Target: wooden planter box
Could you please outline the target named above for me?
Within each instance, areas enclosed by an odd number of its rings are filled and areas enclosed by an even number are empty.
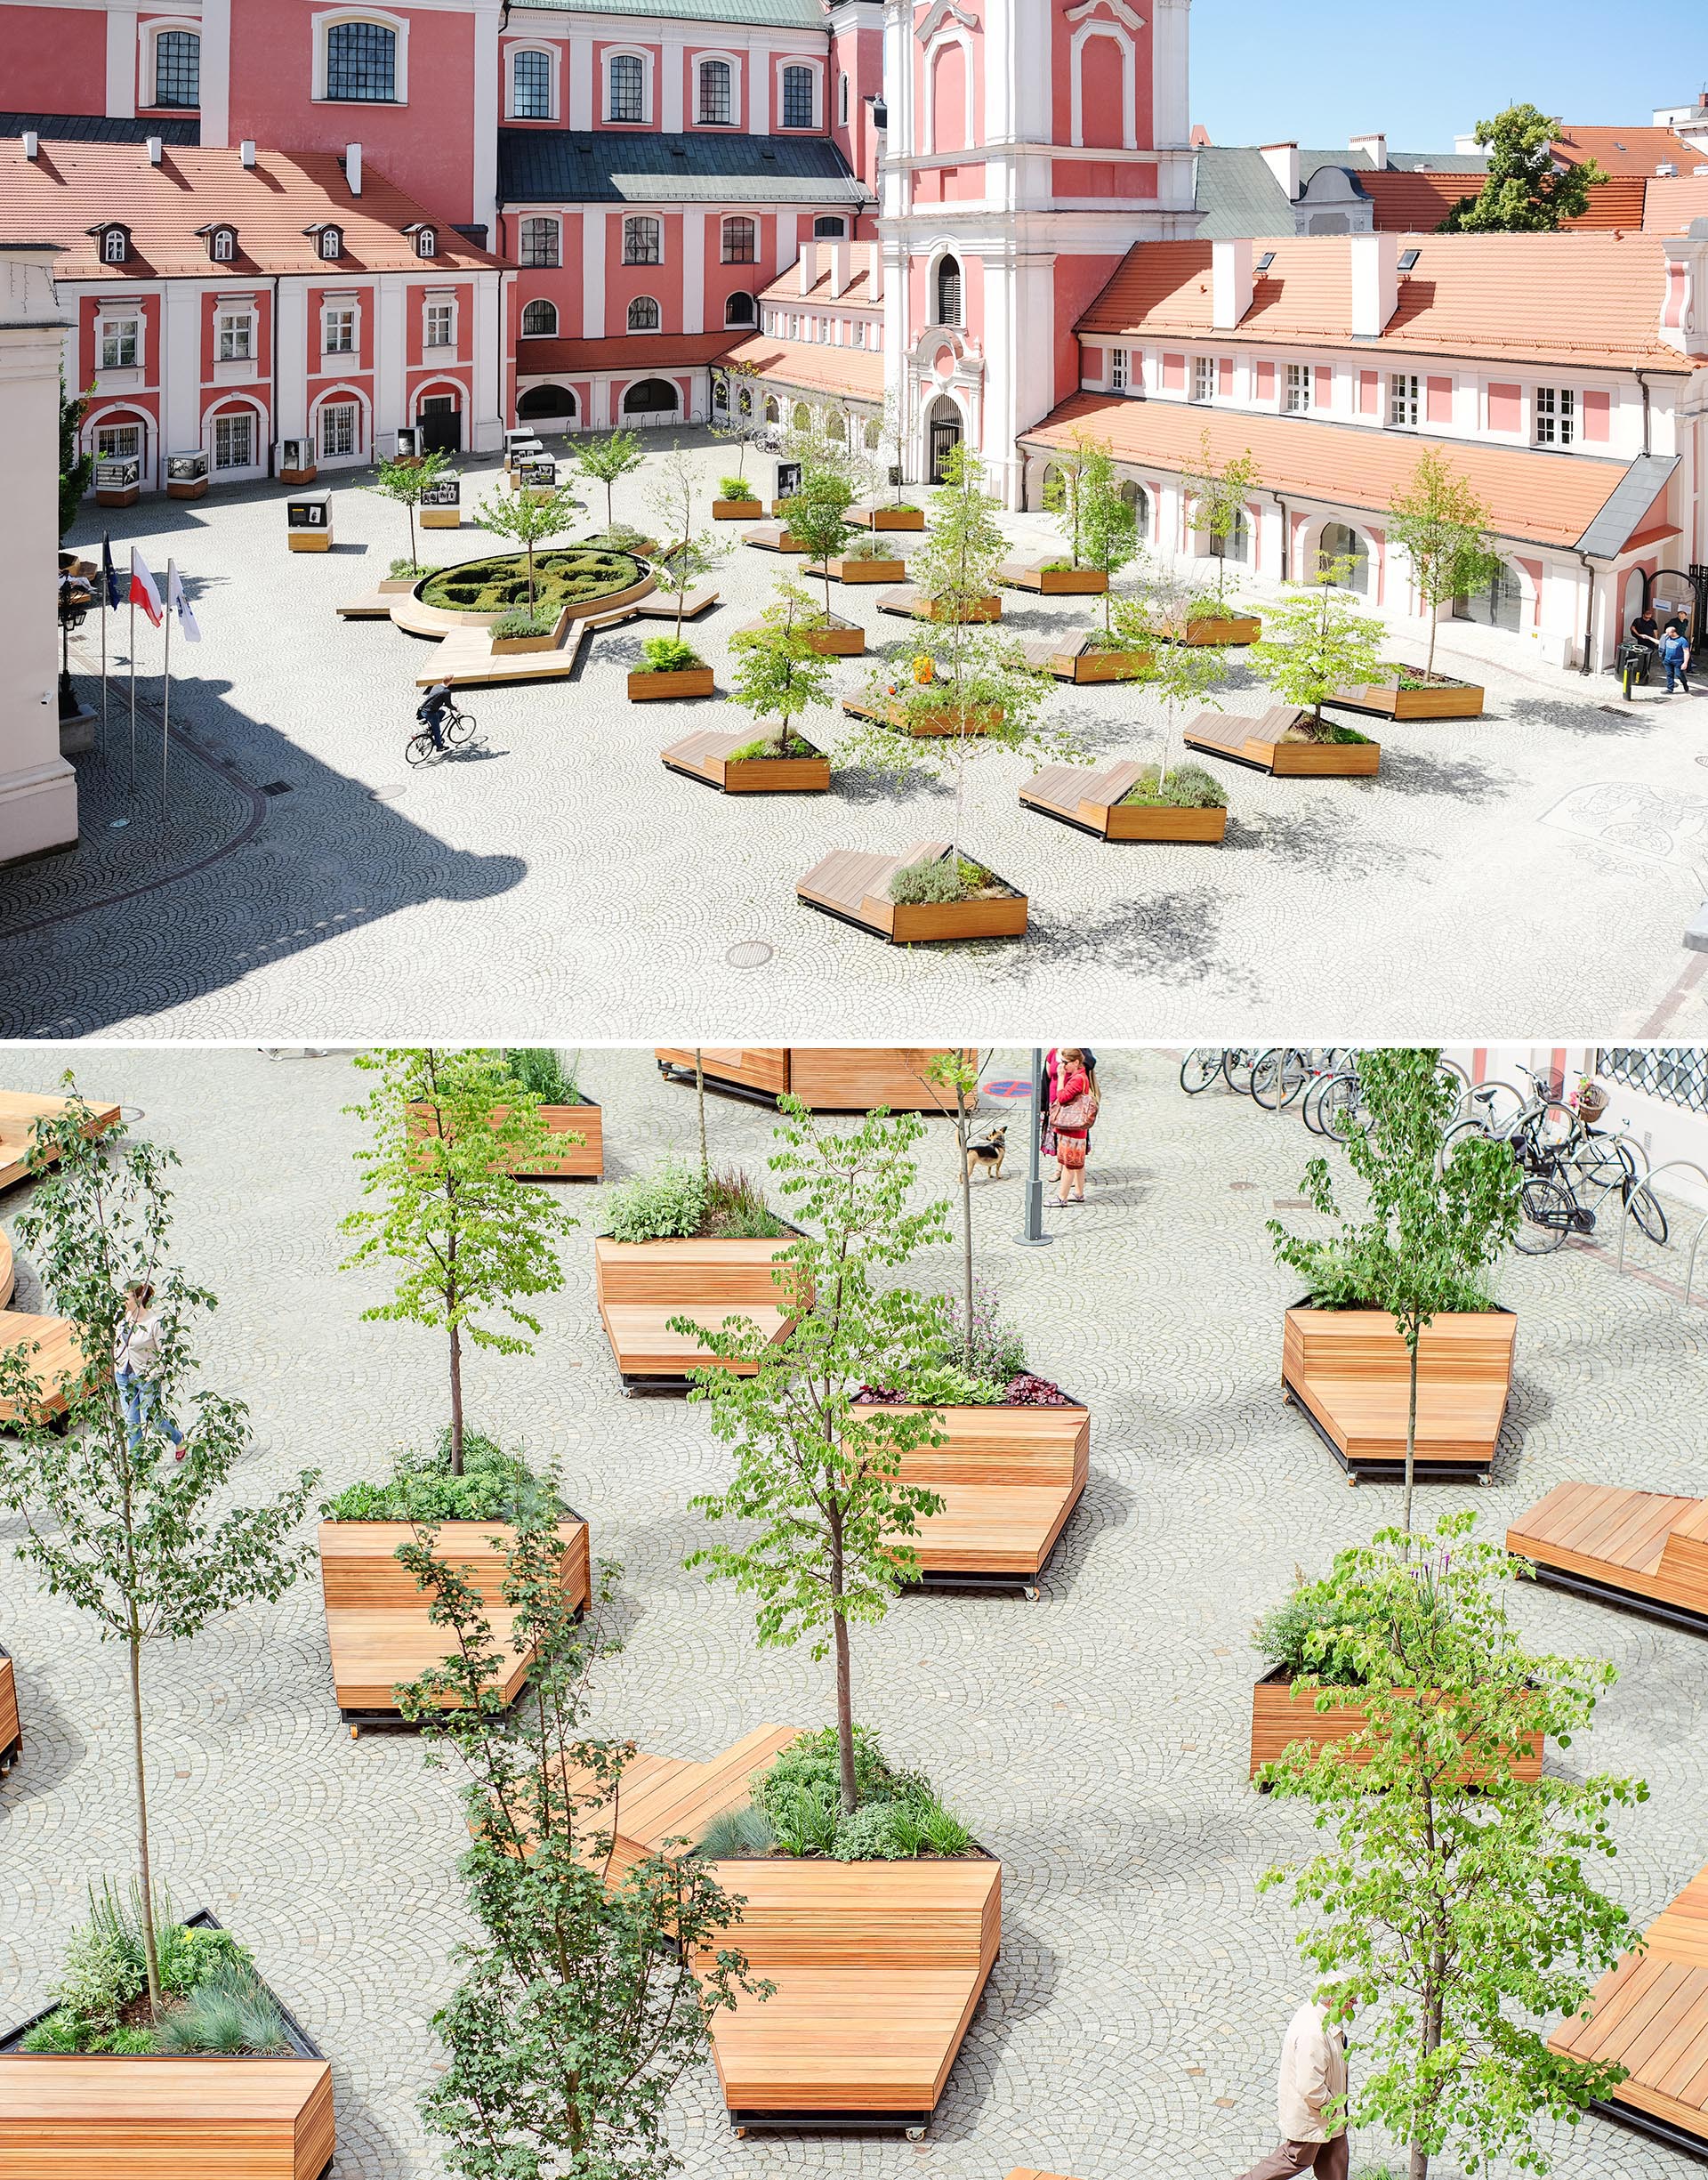
[[[192,500],[205,497],[208,489],[209,479],[205,475],[192,480],[169,480],[166,486],[166,496],[173,499]],[[291,479],[281,472],[280,481],[308,481],[312,480],[302,480]]]
[[[1053,569],[1042,564],[1008,561],[998,566],[997,579],[1007,586],[1043,595],[1099,595],[1108,591],[1108,576],[1103,571],[1086,569]]]
[[[626,1244],[601,1235],[595,1241],[595,1290],[600,1313],[626,1393],[642,1390],[685,1393],[693,1389],[690,1370],[720,1366],[750,1376],[751,1369],[720,1363],[693,1336],[671,1330],[670,1319],[685,1315],[711,1328],[732,1313],[747,1317],[778,1344],[794,1328],[797,1289],[792,1267],[785,1265],[781,1280],[774,1276],[778,1257],[798,1231],[792,1228],[782,1238],[769,1239],[665,1239]]]
[[[950,852],[947,844],[924,841],[898,855],[846,850],[833,851],[797,882],[796,896],[806,905],[899,945],[1024,936],[1027,926],[1027,898],[1019,893],[942,904],[898,904],[889,899],[888,888],[898,869]]]
[[[924,512],[917,508],[890,505],[878,505],[868,507],[850,509],[849,520],[874,530],[923,532],[926,526]]]
[[[757,549],[784,553],[802,553],[810,549],[807,544],[789,530],[784,522],[762,524],[744,533],[743,544]]]
[[[396,1690],[446,1659],[455,1646],[455,1635],[429,1619],[430,1599],[394,1554],[415,1534],[407,1522],[324,1521],[318,1533],[323,1597],[334,1690],[340,1715],[356,1739],[363,1727],[404,1727]],[[439,1526],[436,1553],[481,1595],[500,1662],[495,1686],[507,1707],[521,1692],[533,1651],[518,1656],[510,1646],[517,1613],[503,1601],[504,1566],[496,1541],[514,1536],[508,1524],[490,1522],[446,1522]],[[576,1516],[559,1522],[565,1588],[584,1611],[590,1601],[589,1536],[586,1523]]]
[[[666,747],[660,755],[666,769],[729,794],[826,793],[831,787],[831,761],[827,755],[816,751],[812,755],[733,760],[730,754],[758,739],[753,732],[741,730],[701,730]]]
[[[1403,1479],[1409,1392],[1409,1355],[1393,1319],[1379,1310],[1318,1310],[1307,1298],[1285,1312],[1282,1369],[1283,1398],[1298,1403],[1354,1484],[1364,1479],[1392,1482]],[[1419,1482],[1489,1482],[1510,1388],[1516,1330],[1513,1312],[1499,1310],[1438,1316],[1421,1335],[1414,1474]]]
[[[561,644],[571,615],[566,606],[551,630],[543,634],[526,636],[490,637],[490,650],[494,657],[548,652],[557,650]]]
[[[9,1188],[28,1178],[28,1158],[39,1123],[51,1124],[68,1110],[69,1102],[62,1097],[0,1090],[0,1191]],[[85,1132],[92,1138],[117,1126],[122,1113],[118,1104],[89,1100],[91,1117]]]
[[[1358,686],[1339,691],[1326,701],[1335,708],[1398,721],[1452,721],[1481,718],[1486,706],[1486,691],[1482,687],[1470,684],[1405,688],[1396,683]]]
[[[1062,765],[1045,768],[1019,791],[1021,804],[1106,841],[1220,844],[1224,838],[1228,816],[1227,807],[1196,809],[1126,804],[1122,799],[1151,767],[1135,761],[1122,761],[1090,772],[1084,767]]]
[[[854,558],[840,556],[831,559],[826,565],[833,579],[850,585],[898,584],[906,579],[906,562],[901,559]],[[803,571],[810,576],[818,570],[810,568]]]
[[[1366,1712],[1354,1701],[1337,1703],[1326,1713],[1316,1710],[1314,1693],[1295,1691],[1285,1667],[1276,1667],[1254,1683],[1249,1774],[1254,1780],[1264,1765],[1278,1760],[1290,1745],[1304,1742],[1314,1751],[1339,1744],[1365,1731],[1369,1723]],[[1530,1737],[1512,1764],[1513,1776],[1529,1783],[1540,1779],[1543,1764],[1543,1738],[1540,1731]],[[1456,1774],[1459,1780],[1476,1783],[1478,1774],[1466,1768]],[[1368,1762],[1368,1751],[1357,1760]]]
[[[1222,713],[1204,712],[1183,731],[1183,741],[1192,749],[1281,778],[1374,777],[1380,770],[1381,745],[1375,742],[1345,743],[1286,739],[1287,730],[1307,715],[1290,706],[1277,706],[1253,721]]]
[[[1233,616],[1192,619],[1183,625],[1166,625],[1157,632],[1172,642],[1194,646],[1247,646],[1260,640],[1262,624],[1259,616]]]
[[[842,707],[847,715],[871,721],[916,739],[945,738],[959,734],[983,736],[1001,725],[1003,715],[1001,706],[973,706],[958,712],[951,706],[910,715],[901,705],[872,704],[862,698],[844,698]]]
[[[706,665],[679,671],[651,673],[632,670],[627,676],[627,694],[632,702],[710,697],[715,694],[713,668]]]
[[[892,1111],[940,1112],[940,1094],[925,1079],[931,1062],[954,1048],[802,1047],[701,1048],[700,1070],[708,1086],[731,1091],[761,1104],[772,1105],[786,1090],[816,1110],[865,1112],[881,1105]],[[696,1055],[691,1048],[655,1048],[655,1059],[665,1079],[693,1086]],[[962,1048],[959,1056],[971,1064],[978,1057],[973,1048]]]
[[[757,498],[735,500],[714,499],[711,505],[714,521],[758,521],[762,517],[764,511],[762,503]]]
[[[1002,598],[995,594],[975,602],[959,616],[939,610],[938,603],[924,596],[915,585],[905,585],[881,596],[877,602],[879,610],[915,620],[966,625],[995,622],[1002,618]]]
[[[820,655],[829,657],[852,657],[864,655],[866,646],[865,631],[857,624],[836,619],[826,626],[798,631],[810,648]],[[763,633],[766,626],[761,619],[741,624],[731,634],[731,646],[737,645],[741,638]]]
[[[553,1135],[578,1134],[583,1140],[578,1143],[566,1143],[562,1154],[537,1165],[512,1168],[520,1178],[574,1178],[597,1181],[602,1178],[602,1113],[598,1104],[585,1102],[574,1105],[541,1105],[540,1117]]]
[[[1567,1482],[1518,1517],[1506,1532],[1506,1550],[1530,1562],[1539,1582],[1701,1634],[1708,1634],[1708,1500],[1635,1489]]]
[[[7,1772],[21,1752],[22,1738],[16,1694],[13,1664],[9,1653],[0,1648],[0,1773]]]

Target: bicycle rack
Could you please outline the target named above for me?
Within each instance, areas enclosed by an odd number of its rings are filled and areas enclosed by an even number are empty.
[[[1632,1203],[1640,1193],[1648,1195],[1659,1211],[1662,1207],[1653,1184],[1658,1175],[1678,1168],[1694,1174],[1708,1191],[1708,1171],[1693,1160],[1680,1159],[1666,1161],[1659,1167],[1651,1169],[1638,1183],[1623,1207],[1616,1270],[1623,1275],[1625,1265],[1625,1248]],[[1708,1214],[1700,1222],[1689,1248],[1681,1307],[1689,1307],[1696,1256],[1704,1233],[1708,1231]]]

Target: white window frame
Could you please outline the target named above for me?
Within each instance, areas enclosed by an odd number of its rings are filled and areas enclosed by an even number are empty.
[[[600,125],[624,127],[650,126],[654,122],[655,102],[653,54],[641,46],[616,45],[606,48],[600,58]],[[617,120],[612,112],[611,74],[612,63],[618,59],[634,59],[641,67],[641,113],[639,120],[628,119]]]
[[[318,255],[321,262],[336,262],[342,256],[343,229],[334,222],[323,224],[315,238]]]
[[[316,422],[316,448],[320,458],[329,460],[359,459],[360,448],[360,404],[352,397],[331,398],[322,402],[318,409]],[[327,445],[327,419],[334,415],[349,418],[349,444],[341,448]]]
[[[660,267],[666,262],[665,225],[661,214],[643,213],[624,214],[622,219],[620,240],[620,262],[624,266]],[[656,230],[657,255],[631,258],[629,254],[630,229],[644,222]]]
[[[632,333],[663,332],[663,318],[662,304],[657,297],[649,295],[637,295],[630,299],[625,309],[625,331]],[[635,309],[642,303],[650,304],[657,323],[649,327],[637,327],[632,323]]]
[[[555,214],[530,213],[521,217],[518,222],[517,240],[518,262],[526,270],[561,269],[563,262],[562,221]],[[549,228],[554,236],[554,254],[548,260],[531,258],[527,254],[525,246],[528,230],[536,226]]]
[[[822,132],[824,127],[824,90],[823,62],[800,54],[785,53],[777,56],[774,64],[773,99],[773,127],[778,133],[802,133]],[[799,67],[806,71],[811,81],[811,119],[804,125],[786,125],[783,119],[786,70]]]
[[[847,70],[839,70],[837,77],[838,126],[845,128],[849,125],[850,105],[850,80]]]
[[[1532,440],[1535,446],[1567,448],[1577,443],[1579,419],[1577,392],[1573,386],[1537,385],[1532,391]]]
[[[1131,375],[1131,351],[1125,347],[1115,346],[1108,351],[1108,375],[1110,390],[1117,392],[1130,391]]]
[[[94,459],[98,461],[141,461],[144,455],[142,426],[135,422],[95,426],[93,436]],[[127,443],[123,446],[108,443],[117,440],[121,435],[127,435]]]
[[[1284,412],[1292,415],[1309,415],[1315,409],[1315,367],[1309,364],[1289,363],[1285,366],[1285,376],[1282,390]]]
[[[160,107],[157,102],[157,44],[161,36],[169,32],[189,33],[202,42],[203,28],[200,19],[164,17],[149,21],[145,31],[146,45],[143,64],[147,97],[141,101],[142,110],[165,114],[186,114],[200,112],[198,56],[198,100],[196,108]]]
[[[422,224],[417,230],[413,238],[415,256],[419,259],[431,260],[438,255],[438,239],[436,227],[431,224]]]
[[[144,319],[141,308],[109,317],[103,315],[97,319],[95,329],[97,345],[101,358],[99,367],[101,371],[139,371],[143,367]],[[130,350],[128,361],[119,355],[109,361],[107,349],[109,341],[118,343],[128,341]]]
[[[259,465],[260,440],[260,419],[253,408],[246,408],[222,413],[208,419],[210,467],[215,473],[225,474],[254,469]],[[234,426],[240,423],[246,424],[248,433],[248,459],[244,462],[222,464],[217,457],[222,427]]]
[[[447,350],[455,353],[457,346],[458,325],[457,300],[453,296],[431,296],[423,303],[423,350]],[[444,340],[434,340],[432,331],[435,319],[442,316],[447,327]]]
[[[1402,430],[1417,429],[1425,418],[1423,381],[1418,374],[1396,372],[1389,375],[1389,428]]]
[[[234,229],[223,224],[216,224],[208,238],[210,262],[230,263],[234,261],[236,251],[236,236]]]
[[[255,359],[256,314],[253,305],[235,304],[217,307],[214,315],[214,359],[217,364],[253,364]]]
[[[504,59],[505,94],[505,113],[508,120],[555,122],[560,118],[560,53],[556,48],[545,41],[520,41],[506,46]],[[523,55],[539,55],[547,61],[547,111],[544,115],[521,113],[518,109],[516,93],[516,63]]]
[[[359,303],[325,300],[321,308],[321,351],[323,356],[353,356],[359,352],[360,335],[360,314]],[[347,319],[350,340],[348,346],[335,345],[332,338],[334,322]],[[338,330],[344,329],[341,323]]]
[[[122,223],[112,222],[103,229],[100,236],[100,261],[104,265],[121,265],[129,262],[130,251],[129,231]]]
[[[693,58],[693,78],[689,126],[699,128],[741,130],[745,113],[744,77],[740,55],[720,49],[696,52]],[[726,122],[706,122],[700,118],[701,71],[708,62],[722,63],[729,70],[729,99],[730,118]]]
[[[1191,359],[1192,381],[1191,399],[1196,404],[1208,404],[1215,400],[1217,389],[1217,358],[1205,355],[1194,355]]]
[[[348,107],[369,104],[390,107],[408,105],[408,19],[380,8],[359,6],[331,9],[310,17],[312,41],[312,101]],[[394,32],[394,97],[390,101],[330,100],[327,95],[327,33],[337,25],[367,22]]]
[[[560,317],[557,304],[549,298],[535,297],[524,302],[519,325],[519,338],[550,338],[558,336]],[[526,323],[528,312],[536,309],[551,311],[552,322],[548,331],[528,331]]]
[[[731,213],[721,215],[719,242],[719,262],[729,264],[759,264],[761,251],[761,229],[757,214],[750,213]],[[729,230],[732,222],[743,221],[752,230],[753,254],[749,257],[732,258],[727,254],[729,245]]]

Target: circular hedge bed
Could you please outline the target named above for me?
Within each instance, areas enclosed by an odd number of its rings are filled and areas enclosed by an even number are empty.
[[[634,555],[620,551],[586,546],[537,552],[535,558],[536,603],[546,612],[558,613],[567,605],[583,606],[635,586],[644,580],[647,569]],[[527,559],[524,554],[509,554],[469,561],[443,569],[424,582],[417,593],[425,605],[444,610],[493,614],[528,604],[528,590]]]

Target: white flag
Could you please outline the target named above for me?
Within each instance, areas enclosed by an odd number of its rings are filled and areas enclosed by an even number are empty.
[[[167,575],[167,605],[177,613],[182,634],[187,641],[197,642],[201,641],[201,633],[185,593],[173,561],[169,559]]]

